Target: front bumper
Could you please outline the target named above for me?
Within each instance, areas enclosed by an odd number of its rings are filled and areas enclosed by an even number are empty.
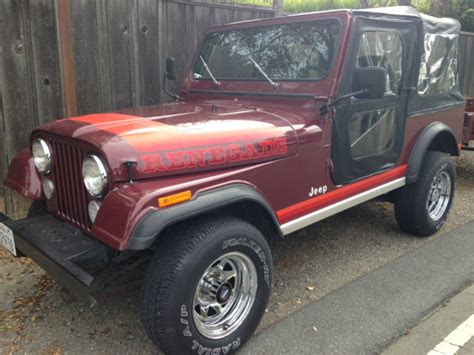
[[[105,245],[90,238],[82,233],[79,229],[59,220],[52,215],[48,214],[42,216],[13,221],[0,212],[0,221],[12,230],[17,251],[17,255],[28,256],[53,277],[56,281],[67,289],[78,299],[87,302],[92,306],[97,302],[92,294],[93,277],[89,272],[103,268],[108,265],[110,258],[109,249]]]

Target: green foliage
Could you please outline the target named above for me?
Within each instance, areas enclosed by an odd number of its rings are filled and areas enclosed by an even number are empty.
[[[356,8],[360,7],[360,2],[356,0],[333,0],[319,1],[297,0],[288,0],[284,3],[285,7],[285,11],[292,12],[305,12],[326,10],[330,9],[343,8]]]
[[[342,8],[359,8],[367,6],[369,7],[392,6],[400,4],[410,4],[420,11],[433,16],[444,16],[457,18],[461,23],[463,31],[474,32],[474,0],[324,0],[320,1],[312,0],[284,0],[285,11],[293,13],[317,11]],[[240,3],[244,3],[263,6],[272,6],[273,0],[228,0],[229,2]]]
[[[464,30],[470,32],[474,32],[474,8],[470,8],[462,13],[460,18],[459,19],[461,23],[463,31]]]

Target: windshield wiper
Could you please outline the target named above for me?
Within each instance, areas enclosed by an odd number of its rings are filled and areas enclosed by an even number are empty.
[[[257,69],[271,85],[275,88],[278,86],[278,83],[274,82],[267,74],[259,64],[253,59],[251,55],[248,56],[248,57]]]
[[[206,62],[202,56],[201,54],[200,56],[199,56],[206,70],[210,76],[212,80],[216,85],[220,86],[221,84],[214,76]]]

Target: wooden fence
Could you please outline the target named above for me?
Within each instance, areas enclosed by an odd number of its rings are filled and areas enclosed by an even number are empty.
[[[474,97],[474,33],[462,32],[460,37],[459,46],[459,74],[461,85],[463,89],[463,93],[467,96]]]
[[[12,204],[9,189],[3,189],[1,183],[5,176],[7,167],[16,151],[28,146],[30,131],[40,123],[63,117],[141,105],[157,104],[164,99],[161,86],[165,57],[172,56],[176,57],[178,78],[175,85],[179,84],[204,28],[215,25],[249,19],[273,17],[276,11],[271,7],[257,7],[193,0],[0,0],[0,22],[2,26],[0,45],[0,200],[4,193],[7,213],[17,210]]]

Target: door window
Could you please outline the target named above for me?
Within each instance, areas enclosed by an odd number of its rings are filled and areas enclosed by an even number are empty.
[[[342,102],[337,106],[333,127],[333,143],[331,149],[331,158],[334,164],[331,174],[332,179],[337,185],[347,184],[392,168],[398,164],[403,147],[406,116],[406,108],[408,96],[402,89],[407,85],[408,74],[413,68],[416,39],[418,22],[413,19],[388,19],[373,18],[365,16],[356,16],[350,50],[345,63],[340,89],[338,95],[342,96],[368,87],[375,89],[364,96],[360,94]],[[385,73],[383,96],[371,94],[382,90],[375,87],[378,82],[367,83],[368,77],[359,77],[368,68],[377,68],[373,71]],[[384,80],[383,76],[377,76],[377,80]]]
[[[362,112],[354,114],[349,125],[349,132],[350,146],[353,159],[357,159],[372,155],[376,152],[383,153],[392,149],[394,144],[394,132],[396,131],[395,108],[390,108],[366,112]]]
[[[364,109],[366,104],[362,103],[353,105],[352,113],[348,128],[351,154],[353,159],[359,159],[391,151],[394,146],[397,125],[396,124],[397,111],[395,107],[388,107],[384,105],[378,109]],[[359,43],[355,65],[357,68],[366,67],[383,67],[387,73],[387,83],[384,97],[398,97],[400,92],[402,77],[402,42],[398,32],[384,31],[367,31],[362,34]],[[367,99],[363,102],[379,100],[383,102],[384,99]]]
[[[371,66],[383,67],[387,72],[387,85],[385,95],[398,95],[400,91],[402,72],[402,44],[400,36],[397,32],[385,31],[367,31],[362,34],[360,39],[356,61],[356,67],[373,67]]]

